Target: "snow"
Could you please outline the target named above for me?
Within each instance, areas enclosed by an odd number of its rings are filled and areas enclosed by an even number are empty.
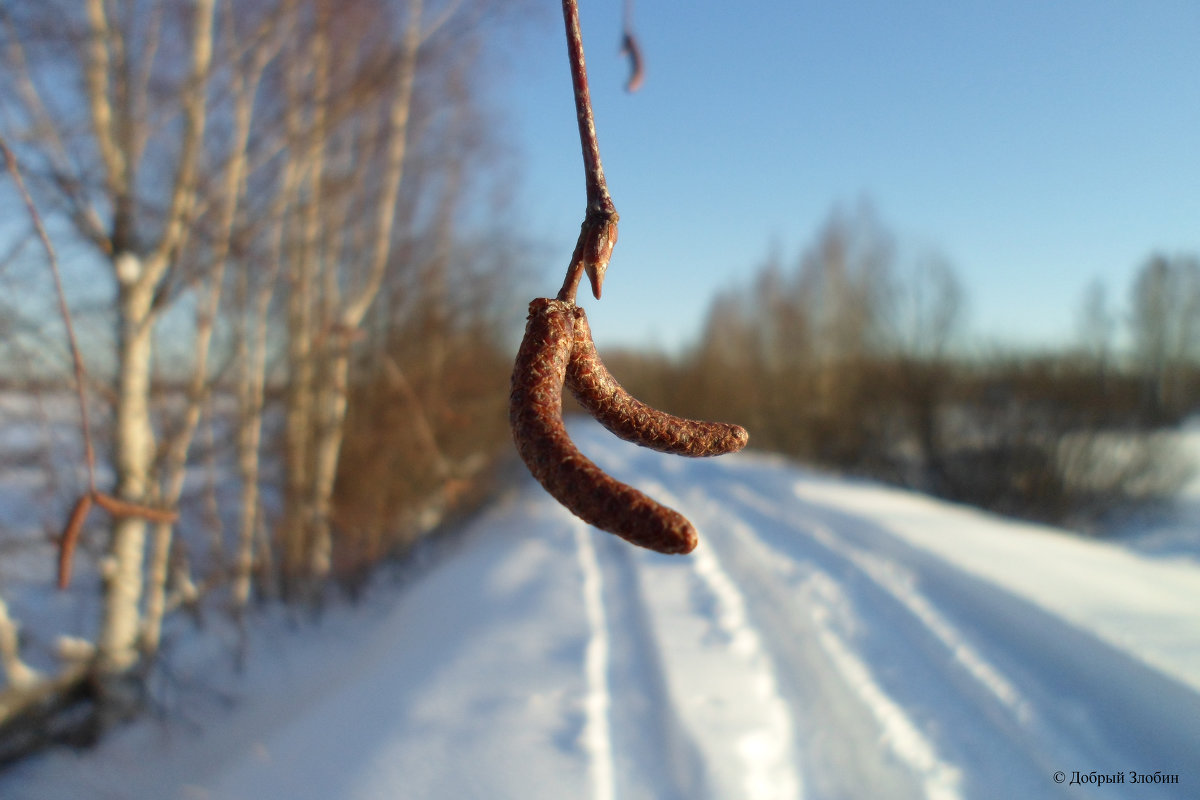
[[[290,626],[269,616],[258,621],[248,671],[234,676],[223,648],[196,644],[167,653],[177,685],[165,700],[167,717],[129,725],[86,754],[60,750],[0,774],[0,797],[10,800],[81,797],[129,800],[373,800],[377,798],[666,799],[1200,797],[1200,560],[1185,552],[1127,546],[1001,518],[870,483],[840,480],[753,453],[702,461],[665,457],[620,443],[595,425],[571,426],[583,450],[610,471],[689,515],[701,532],[701,547],[687,558],[645,552],[584,526],[528,480],[494,504],[422,572],[391,592],[378,585],[365,606],[333,608],[318,625]],[[1073,772],[1124,776],[1124,785],[1070,785]],[[1178,775],[1178,783],[1132,786],[1130,771]]]

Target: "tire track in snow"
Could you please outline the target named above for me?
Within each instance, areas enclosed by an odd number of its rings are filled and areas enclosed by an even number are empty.
[[[894,560],[883,557],[839,539],[833,529],[818,520],[806,518],[798,522],[796,517],[783,514],[777,505],[745,486],[733,485],[728,493],[742,504],[755,510],[798,532],[802,532],[830,552],[837,553],[855,566],[901,605],[944,646],[953,659],[988,693],[1009,710],[1019,723],[1026,725],[1034,720],[1035,710],[1018,688],[967,642],[962,632],[943,615],[915,586],[916,579],[911,571],[903,568]]]
[[[659,645],[654,636],[640,583],[638,552],[614,537],[589,531],[603,578],[605,614],[609,627],[610,655],[608,681],[612,699],[609,715],[617,795],[622,800],[703,800],[712,796],[708,784],[708,771],[695,743],[684,729],[669,695]]]
[[[896,800],[928,796],[927,792],[879,746],[880,728],[847,684],[829,652],[815,644],[819,639],[818,618],[797,607],[795,592],[759,563],[748,563],[744,550],[722,546],[705,531],[726,526],[725,517],[711,525],[700,524],[701,545],[686,561],[641,555],[642,576],[675,705],[713,769],[725,764],[725,774],[713,774],[714,795],[720,797],[748,797],[747,786],[758,787],[768,797],[802,797],[805,789],[795,765],[804,764],[816,796],[836,798],[887,797]],[[589,450],[589,455],[613,474],[640,475],[637,487],[665,503],[687,507],[695,523],[704,521],[693,512],[713,505],[697,491],[683,504],[654,475],[676,485],[695,473],[694,461],[685,475],[681,462],[606,442]],[[786,778],[772,786],[761,765],[741,763],[736,771],[728,770],[728,756],[713,745],[725,741],[743,757],[769,754]],[[780,713],[753,711],[755,691],[742,699],[714,695],[720,689],[757,684],[757,695],[769,694]],[[807,740],[799,742],[792,722],[815,718],[821,720],[816,728],[809,723]],[[730,669],[758,672],[762,678],[731,679]],[[744,730],[756,731],[741,746],[736,743]],[[773,736],[768,732],[773,724],[780,730]],[[767,746],[756,755],[755,743]],[[753,623],[746,607],[753,605]],[[846,648],[834,650],[844,657]]]
[[[921,796],[974,796],[999,780],[1028,796],[1061,796],[1064,787],[1048,786],[1045,777],[1056,768],[1030,737],[1031,704],[1008,678],[970,645],[968,639],[919,592],[899,563],[845,543],[844,531],[817,524],[810,516],[730,480],[708,501],[715,525],[724,527],[728,544],[756,559],[760,568],[809,591],[801,601],[817,619],[817,636],[846,682],[874,717],[889,748],[921,782]],[[972,774],[960,775],[959,759],[977,766]],[[994,776],[978,775],[979,764],[996,765]],[[964,741],[975,754],[963,753]]]
[[[655,641],[660,642],[663,673],[669,697],[687,738],[692,740],[702,762],[710,796],[743,800],[799,800],[805,795],[801,775],[796,768],[795,714],[779,686],[777,670],[761,634],[748,615],[745,597],[710,549],[702,547],[686,560],[638,552],[640,582]],[[589,454],[609,470],[620,471],[620,456],[599,447]],[[642,480],[644,488],[671,503],[666,490]]]
[[[585,721],[580,743],[589,760],[589,776],[592,800],[616,800],[612,740],[609,718],[611,699],[608,682],[609,640],[603,597],[603,581],[588,527],[574,524],[573,530],[578,562],[582,577],[581,584],[585,613],[589,628],[589,637],[585,648],[584,665],[586,692],[584,699]]]
[[[967,574],[928,552],[911,546],[869,520],[791,496],[792,475],[787,487],[745,483],[763,476],[752,469],[741,478],[730,474],[706,497],[688,497],[691,507],[707,501],[717,516],[723,511],[749,523],[775,563],[813,564],[835,578],[857,610],[846,628],[869,663],[878,664],[891,693],[924,727],[952,761],[972,765],[964,777],[964,793],[971,797],[1003,785],[1012,796],[1047,797],[1075,796],[1067,786],[1048,785],[1045,776],[1065,764],[1117,763],[1152,771],[1160,763],[1185,763],[1200,745],[1200,700],[1195,693],[1021,597]],[[1107,788],[1088,791],[1094,796],[1113,796]]]
[[[873,796],[955,798],[972,795],[981,785],[971,776],[964,782],[954,746],[934,708],[912,703],[912,691],[896,693],[896,680],[921,684],[917,699],[952,696],[956,729],[979,724],[963,710],[962,672],[976,685],[984,678],[987,690],[975,686],[964,693],[970,701],[985,693],[1007,714],[1028,715],[1030,709],[1010,682],[956,636],[954,626],[914,592],[903,592],[903,573],[888,581],[886,559],[871,563],[869,553],[855,561],[840,549],[836,535],[816,536],[784,517],[768,518],[747,499],[757,497],[737,472],[720,463],[680,462],[629,451],[605,450],[598,454],[610,471],[643,476],[638,487],[666,503],[687,509],[701,532],[702,546],[692,558],[702,575],[709,560],[742,597],[741,615],[760,629],[780,679],[776,689],[797,707],[805,741],[794,744],[794,763],[801,764],[815,796],[844,797]],[[888,615],[909,626],[907,639],[884,630],[883,640],[908,652],[896,655],[863,649],[861,637]],[[805,541],[806,556],[782,551],[765,541],[748,519],[758,520],[757,527],[787,528],[787,536]],[[980,737],[983,747],[1024,751],[1011,737],[1012,730]],[[1028,775],[1036,775],[1044,791],[1044,770],[1030,769]],[[957,659],[954,670],[945,668],[949,653]],[[759,505],[778,505],[774,499],[761,498]]]
[[[803,472],[736,456],[713,464],[664,459],[617,447],[600,455],[614,474],[642,476],[638,488],[686,510],[747,603],[747,611],[777,667],[778,688],[796,710],[797,764],[802,764],[807,788],[816,797],[919,797],[938,785],[961,796],[1079,797],[1081,788],[1054,784],[1046,778],[1056,770],[1110,764],[1151,772],[1165,764],[1191,763],[1200,744],[1200,696],[1030,601],[970,575],[934,554],[903,541],[870,518],[792,492]],[[934,760],[905,767],[881,735],[879,719],[834,665],[838,643],[869,669],[875,687],[924,739]],[[678,587],[647,585],[647,597],[669,623],[684,616],[667,607]],[[770,517],[735,495],[734,486],[757,495],[776,515]],[[1087,787],[1087,796],[1117,797],[1108,787]],[[821,645],[822,625],[838,638]],[[676,647],[663,632],[664,648]],[[961,769],[961,782],[948,781]]]
[[[747,800],[760,800],[798,798],[803,796],[801,780],[793,767],[792,756],[795,750],[793,711],[779,689],[776,668],[763,644],[763,637],[748,616],[746,599],[735,582],[721,565],[710,548],[703,548],[694,553],[690,562],[702,588],[714,600],[711,621],[728,642],[727,655],[741,662],[739,666],[747,672],[748,686],[752,691],[752,700],[741,702],[758,706],[758,718],[738,735],[736,746],[741,761],[743,797]]]
[[[815,585],[813,613],[818,640],[842,678],[874,718],[881,731],[883,743],[920,779],[922,795],[931,798],[957,798],[964,795],[960,771],[950,758],[940,753],[938,743],[924,732],[918,720],[899,699],[893,697],[869,664],[869,659],[859,654],[849,641],[864,623],[844,582],[826,570],[816,571],[808,580]],[[721,493],[735,502],[729,504],[744,511],[727,524],[740,545],[765,563],[773,563],[777,572],[796,574],[795,563],[790,556],[769,545],[745,521],[745,509],[751,509],[796,533],[805,536],[858,571],[917,621],[917,626],[925,630],[941,643],[949,657],[963,667],[981,686],[1024,721],[1033,712],[1018,690],[965,642],[957,630],[911,586],[912,576],[896,568],[896,564],[842,543],[832,529],[808,519],[801,522],[781,512],[776,504],[745,486],[734,484]],[[839,624],[837,611],[851,615],[851,624]],[[873,603],[876,614],[880,605]]]
[[[714,558],[694,555],[685,560],[662,564],[663,558],[643,557],[641,575],[656,639],[661,643],[664,672],[670,696],[682,724],[695,742],[706,766],[712,797],[752,800],[797,800],[803,796],[802,780],[796,769],[792,711],[779,690],[774,666],[762,644],[762,637],[745,616],[745,600]]]
[[[890,798],[917,797],[951,800],[961,797],[959,769],[940,755],[937,747],[883,687],[867,661],[859,656],[840,629],[850,607],[842,587],[831,576],[810,566],[779,558],[739,516],[695,491],[685,503],[697,519],[706,551],[727,564],[738,584],[747,592],[755,619],[764,631],[777,662],[790,667],[788,692],[795,697],[807,735],[797,758],[805,762],[817,795],[833,797],[885,796]]]
[[[928,739],[900,705],[892,699],[878,681],[869,666],[834,630],[826,610],[818,609],[813,613],[818,629],[818,640],[844,681],[851,687],[880,725],[882,743],[918,776],[924,796],[930,800],[956,800],[961,797],[961,777],[959,769],[942,758],[933,742]]]
[[[864,546],[874,546],[881,553],[916,570],[922,576],[930,601],[954,615],[972,634],[984,655],[1011,675],[1032,707],[1039,710],[1027,726],[1010,724],[1002,729],[1013,732],[1012,741],[1024,745],[1030,762],[1054,769],[1065,763],[1123,764],[1126,769],[1151,772],[1163,763],[1191,763],[1200,749],[1200,696],[1187,685],[1026,598],[962,570],[937,555],[910,544],[872,522],[799,496],[799,507],[834,526],[846,525],[846,539]],[[1120,796],[1120,789],[1089,789],[1089,794]],[[1191,796],[1184,787],[1173,796]]]

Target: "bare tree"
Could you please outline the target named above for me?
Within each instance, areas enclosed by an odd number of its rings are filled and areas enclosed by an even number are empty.
[[[703,360],[721,359],[721,372],[748,372],[736,389],[754,408],[703,409],[708,415],[735,414],[755,431],[755,441],[796,454],[847,467],[856,466],[880,442],[878,428],[886,421],[872,411],[875,389],[882,384],[875,373],[891,342],[890,307],[895,256],[891,236],[865,204],[849,212],[835,209],[820,227],[813,242],[788,270],[778,257],[770,257],[745,289],[725,293],[713,306],[698,355]],[[718,392],[729,393],[729,388],[712,387]]]
[[[817,233],[816,241],[801,258],[798,271],[799,290],[807,307],[811,310],[819,360],[831,363],[857,358],[883,347],[888,334],[885,315],[887,294],[892,279],[895,257],[893,238],[880,223],[869,206],[863,205],[850,212],[836,209]]]
[[[274,61],[290,28],[290,18],[269,14],[245,31],[240,31],[232,14],[225,14],[219,39],[220,89],[228,91],[230,127],[223,154],[214,147],[209,152],[223,164],[206,197],[213,218],[202,249],[207,264],[200,270],[205,282],[198,289],[186,405],[179,426],[165,446],[160,493],[161,503],[173,507],[178,504],[183,490],[189,451],[197,428],[210,382],[210,351],[222,298],[225,274],[247,186],[251,155],[250,137],[254,121],[255,99],[266,68]],[[150,655],[158,650],[162,621],[168,604],[167,587],[174,525],[159,522],[155,528],[147,581],[148,585],[141,646]]]
[[[350,346],[380,286],[391,256],[397,202],[409,139],[409,123],[418,55],[424,36],[421,2],[410,0],[392,17],[365,3],[354,6],[355,14],[334,14],[334,4],[320,0],[309,23],[299,27],[287,55],[285,99],[290,141],[300,154],[299,171],[288,176],[293,206],[284,245],[292,254],[287,269],[288,387],[287,395],[285,516],[281,530],[284,575],[291,588],[310,595],[329,574],[332,549],[330,511],[346,406]],[[334,62],[330,49],[353,40],[359,47]],[[401,31],[398,44],[377,34],[398,24]],[[354,113],[348,113],[347,98],[354,98]],[[371,197],[357,187],[370,187]]]
[[[1117,319],[1110,306],[1107,289],[1102,280],[1096,279],[1087,286],[1078,313],[1076,326],[1079,349],[1084,358],[1093,364],[1102,379],[1110,367],[1113,356]]]
[[[168,281],[201,207],[199,179],[209,112],[215,13],[215,2],[112,4],[99,0],[85,0],[81,15],[54,7],[24,8],[3,18],[10,35],[5,44],[6,60],[14,76],[10,98],[24,126],[12,137],[39,169],[42,186],[56,195],[55,204],[66,208],[79,238],[90,243],[115,280],[117,344],[113,452],[117,496],[125,502],[144,505],[155,497],[151,470],[155,452],[150,390],[155,323],[167,305]],[[116,518],[104,567],[105,599],[97,650],[99,674],[112,678],[127,672],[138,660],[146,521],[136,515]],[[76,74],[78,82],[57,83],[52,94],[46,87],[64,71]],[[24,42],[39,50],[30,59]]]
[[[941,254],[922,255],[906,269],[898,270],[891,287],[887,313],[891,331],[887,348],[890,364],[888,385],[899,421],[892,448],[898,476],[908,484],[926,490],[938,491],[945,488],[946,452],[950,446],[945,440],[943,420],[954,391],[952,346],[959,340],[963,320],[964,292],[951,264]],[[903,451],[911,447],[911,455]]]
[[[491,237],[473,260],[480,266],[460,291],[450,271],[461,241],[454,221],[480,162],[448,149],[493,136],[475,114],[477,59],[485,26],[514,6],[487,0],[405,0],[387,5],[368,0],[84,0],[77,4],[0,4],[0,137],[12,143],[56,240],[71,252],[71,275],[92,290],[112,337],[88,337],[84,347],[111,385],[89,384],[113,408],[109,427],[97,432],[102,462],[113,465],[116,500],[92,484],[77,507],[76,536],[93,501],[114,515],[99,565],[104,586],[97,640],[57,678],[37,683],[69,688],[73,703],[99,689],[99,729],[136,706],[138,682],[161,649],[164,620],[172,608],[230,577],[234,613],[242,620],[256,582],[267,592],[281,575],[297,598],[316,600],[331,570],[335,536],[333,499],[342,459],[354,351],[382,286],[390,285],[393,317],[416,309],[426,317],[389,330],[435,330],[424,342],[432,379],[412,378],[403,359],[375,358],[406,393],[406,414],[398,420],[432,457],[442,499],[461,493],[462,480],[479,463],[471,444],[454,442],[447,397],[478,397],[491,404],[491,392],[454,386],[491,356],[473,362],[464,354],[498,329],[482,317],[498,284],[486,271],[502,263],[506,237]],[[193,582],[176,518],[204,416],[229,407],[222,392],[236,399],[232,448],[241,496],[229,565],[218,525],[210,536],[211,570]],[[0,610],[0,656],[14,684],[30,677],[16,651],[16,624]],[[284,450],[278,471],[265,469],[273,391],[281,386]],[[284,518],[275,520],[263,499],[281,496]],[[154,519],[127,510],[152,506],[163,511]],[[22,299],[18,310],[41,308],[38,298]],[[280,494],[265,486],[264,474],[282,483]],[[504,383],[488,364],[486,379]],[[3,259],[22,258],[19,245]]]
[[[1131,313],[1130,322],[1135,357],[1145,380],[1149,412],[1156,417],[1177,415],[1196,403],[1194,379],[1200,364],[1200,259],[1194,256],[1169,256],[1157,254],[1147,260],[1139,272],[1131,289]]]

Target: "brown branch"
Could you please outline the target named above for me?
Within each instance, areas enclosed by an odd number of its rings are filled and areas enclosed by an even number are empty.
[[[157,523],[174,523],[178,518],[178,512],[172,510],[162,509],[127,502],[93,489],[80,497],[73,508],[58,543],[58,589],[63,590],[69,587],[71,577],[73,558],[81,533],[83,525],[94,503],[115,517],[140,517]]]
[[[124,501],[111,495],[97,491],[92,493],[95,503],[115,517],[139,517],[155,523],[174,523],[178,518],[178,511],[163,509]]]
[[[59,540],[57,583],[59,590],[65,590],[69,586],[72,567],[73,555],[79,539],[83,524],[93,504],[93,496],[90,492],[81,496],[77,501],[71,512],[66,526]]]
[[[53,277],[60,313],[62,317],[72,357],[79,405],[89,491],[95,491],[95,459],[85,392],[86,373],[66,300],[55,250],[44,226],[41,217],[25,184],[15,156],[1,136],[0,145],[8,169],[28,211],[38,237],[47,255],[49,266]]]
[[[590,96],[579,18],[577,0],[562,0],[573,90],[585,172],[587,207],[585,218],[564,282],[557,299],[567,302],[574,302],[582,271],[587,273],[594,297],[600,298],[603,280],[617,237],[618,215],[608,190],[601,161]]]

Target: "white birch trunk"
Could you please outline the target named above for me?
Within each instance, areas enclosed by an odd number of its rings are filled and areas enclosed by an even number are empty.
[[[349,342],[335,341],[328,349],[333,352],[327,358],[325,374],[318,397],[319,411],[318,437],[315,443],[312,504],[313,518],[312,544],[309,556],[309,569],[311,577],[318,585],[331,574],[333,549],[331,519],[332,498],[342,440],[347,400],[347,385],[349,370]],[[330,339],[344,339],[334,334]]]
[[[254,560],[255,541],[260,527],[259,496],[260,453],[265,386],[268,316],[275,269],[256,297],[256,301],[240,337],[238,358],[241,365],[239,396],[238,459],[241,488],[238,541],[236,549],[233,588],[233,601],[236,616],[241,620],[250,598]]]
[[[237,436],[239,477],[241,484],[237,542],[234,559],[233,588],[233,605],[235,614],[240,620],[248,604],[252,585],[254,541],[259,515],[259,478],[262,398],[261,383],[252,376],[245,376],[239,394],[239,419]],[[249,349],[240,352],[238,357],[247,360],[247,370],[254,370]]]
[[[314,452],[311,505],[313,533],[309,564],[311,576],[318,583],[328,577],[332,564],[332,532],[330,515],[338,461],[343,440],[347,402],[350,342],[379,291],[390,254],[397,198],[402,178],[408,141],[408,126],[421,32],[422,0],[411,0],[408,4],[408,19],[402,44],[398,82],[389,108],[385,173],[376,212],[374,236],[366,281],[354,297],[345,304],[335,327],[327,335],[327,378],[320,386],[317,407],[320,416]]]
[[[277,42],[263,42],[257,50],[247,75],[237,74],[234,79],[234,130],[221,200],[222,205],[208,289],[197,311],[195,338],[193,353],[193,375],[182,426],[167,452],[162,498],[167,507],[176,507],[182,492],[186,473],[188,452],[201,416],[201,408],[209,378],[208,360],[217,314],[221,304],[224,277],[237,215],[245,189],[245,180],[248,163],[247,150],[253,116],[253,103],[263,71],[278,50]],[[142,647],[147,654],[156,653],[160,640],[162,619],[166,609],[166,592],[174,524],[158,523],[155,527]]]
[[[155,292],[186,235],[195,206],[198,163],[206,124],[208,76],[212,53],[212,26],[216,0],[196,0],[192,6],[191,59],[188,80],[181,84],[180,101],[184,123],[179,154],[158,240],[140,256],[134,246],[138,185],[136,177],[149,122],[137,113],[145,108],[147,85],[137,80],[125,59],[130,51],[124,40],[128,28],[110,25],[110,9],[103,0],[85,0],[89,32],[83,76],[94,136],[105,174],[105,186],[113,215],[110,244],[118,287],[118,352],[114,460],[119,498],[135,504],[147,504],[154,440],[149,404]],[[97,645],[97,661],[106,714],[123,712],[123,701],[111,695],[125,673],[138,662],[146,521],[134,515],[116,519],[103,571],[105,599]],[[156,52],[156,41],[143,48],[148,55]]]
[[[114,456],[117,478],[117,493],[121,499],[138,504],[145,504],[154,449],[154,441],[149,408],[152,334],[151,313],[153,287],[141,279],[142,260],[130,253],[121,253],[115,259],[120,285],[118,303],[120,330]],[[137,662],[143,586],[143,570],[146,524],[140,517],[129,516],[116,519],[103,573],[105,602],[98,642],[98,665],[102,674],[113,675],[126,671]]]
[[[177,508],[186,476],[188,452],[201,416],[201,409],[208,370],[207,361],[213,326],[212,315],[201,318],[196,335],[194,372],[182,426],[171,443],[166,456],[165,474],[162,484],[160,501],[165,508]],[[141,637],[141,649],[148,656],[157,652],[160,641],[162,620],[166,609],[166,588],[168,583],[170,555],[174,529],[174,523],[160,522],[154,525],[147,585],[145,615]],[[213,313],[219,300],[219,286],[213,288],[210,301]],[[219,271],[214,280],[220,281]]]

